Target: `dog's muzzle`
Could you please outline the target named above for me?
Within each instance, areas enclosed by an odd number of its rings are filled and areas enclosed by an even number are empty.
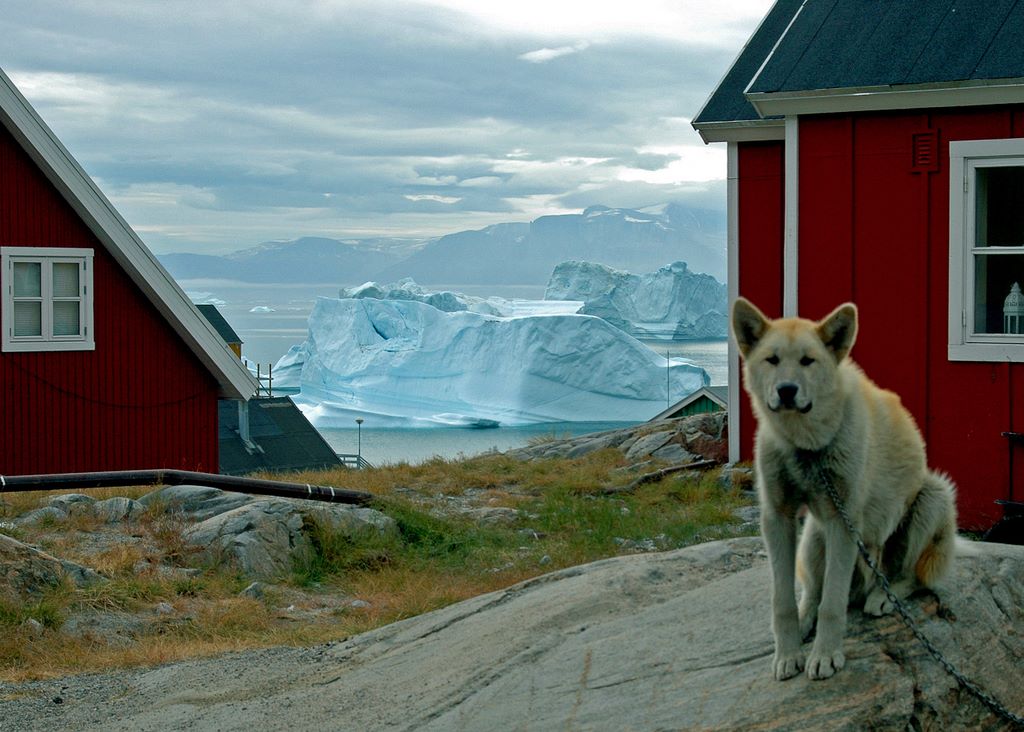
[[[799,405],[797,399],[799,391],[799,385],[791,382],[783,382],[775,386],[777,399],[777,403],[773,405],[769,405],[774,412],[793,410],[805,414],[811,410],[813,402],[809,402],[803,406]]]

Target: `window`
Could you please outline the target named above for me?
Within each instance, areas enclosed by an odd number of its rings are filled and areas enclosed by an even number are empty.
[[[1024,182],[1024,139],[950,141],[950,248],[949,359],[967,361],[1024,361]]]
[[[22,247],[0,247],[0,287],[2,291],[2,350],[6,352],[29,351],[94,350],[93,322],[92,270],[93,249]]]

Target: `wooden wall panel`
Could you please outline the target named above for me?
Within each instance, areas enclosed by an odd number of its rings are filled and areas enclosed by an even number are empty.
[[[854,299],[852,273],[853,265],[853,119],[847,115],[829,115],[799,121],[799,207],[798,306],[801,317],[820,319],[841,303]]]
[[[7,246],[88,247],[94,249],[94,320],[96,351],[87,352],[0,353],[0,474],[15,474],[165,467],[217,471],[217,385],[212,377],[5,130],[0,130],[0,244]]]
[[[739,293],[752,301],[770,317],[780,317],[782,310],[782,258],[784,215],[784,143],[780,142],[740,143],[738,147],[739,181]],[[743,461],[752,459],[755,422],[746,393],[741,390],[740,418],[741,434],[740,454]]]

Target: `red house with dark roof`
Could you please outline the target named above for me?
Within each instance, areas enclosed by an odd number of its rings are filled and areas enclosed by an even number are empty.
[[[255,380],[2,71],[0,75],[0,401],[0,475],[164,468],[218,472],[218,398],[246,401],[256,390]]]
[[[843,300],[858,303],[862,324],[853,355],[877,383],[898,393],[917,420],[928,443],[930,464],[951,474],[959,485],[960,524],[983,529],[1003,515],[995,499],[1024,498],[1024,456],[1017,435],[1024,429],[1024,305],[1014,285],[1024,285],[1024,0],[777,0],[693,123],[705,141],[728,143],[729,286],[732,299],[742,293],[770,314],[820,318]],[[751,458],[754,421],[740,383],[738,356],[730,359],[730,423],[731,459]]]

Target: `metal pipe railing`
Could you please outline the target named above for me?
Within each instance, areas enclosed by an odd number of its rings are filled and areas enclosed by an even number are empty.
[[[365,505],[371,503],[375,497],[370,493],[324,486],[167,469],[95,472],[9,476],[0,475],[0,493],[61,489],[84,489],[102,487],[120,487],[146,485],[197,485],[222,489],[226,491],[350,504]]]

